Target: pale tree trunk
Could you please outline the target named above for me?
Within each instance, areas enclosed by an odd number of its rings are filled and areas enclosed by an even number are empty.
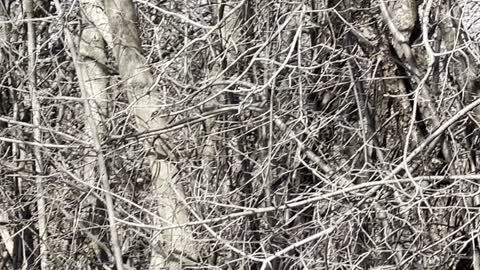
[[[105,50],[105,42],[100,32],[90,23],[92,14],[96,14],[94,10],[98,8],[98,1],[83,1],[82,6],[83,13],[86,18],[83,22],[87,25],[82,31],[80,38],[79,51],[79,71],[84,79],[85,90],[87,99],[92,100],[91,105],[91,115],[88,115],[96,126],[100,137],[103,137],[105,132],[102,119],[106,113],[106,108],[107,96],[106,91],[108,84],[107,74],[104,69],[107,60]],[[94,185],[95,176],[94,172],[96,155],[94,151],[90,151],[85,158],[86,167],[84,171],[86,180],[91,184]],[[91,137],[91,131],[88,131]],[[86,119],[86,124],[89,122]]]
[[[94,148],[96,155],[96,161],[98,168],[99,177],[102,183],[103,190],[105,194],[105,198],[110,231],[111,243],[114,255],[114,259],[116,267],[119,270],[123,269],[122,257],[120,247],[120,242],[116,227],[114,207],[110,189],[109,176],[104,155],[102,152],[100,137],[94,119],[87,117],[88,128],[92,136]],[[85,98],[87,95],[85,79],[81,70],[78,57],[77,58],[75,48],[71,34],[66,30],[66,38],[69,49],[70,48],[73,61],[77,71],[80,88],[83,96],[85,100],[84,105],[86,115],[89,116],[94,114],[92,107],[95,107],[94,102]]]
[[[33,137],[36,142],[41,143],[43,141],[41,132],[38,127],[41,125],[40,104],[37,93],[36,80],[36,39],[35,26],[31,20],[33,17],[33,0],[24,0],[23,5],[26,20],[30,20],[27,23],[27,36],[28,58],[28,85],[32,107],[32,124],[36,127],[33,131]],[[42,270],[46,270],[49,269],[47,244],[47,224],[45,212],[45,205],[44,190],[42,182],[42,176],[44,172],[41,150],[39,146],[34,146],[33,154],[35,162],[36,184],[37,213],[38,217],[39,248],[40,256],[40,265]]]
[[[89,130],[92,135],[93,143],[96,154],[96,161],[98,168],[98,172],[102,185],[105,194],[105,198],[110,231],[111,242],[114,255],[114,259],[117,270],[123,270],[123,265],[119,238],[116,226],[113,200],[111,194],[109,177],[107,168],[105,158],[102,152],[100,137],[94,119],[87,116],[95,114],[92,108],[95,108],[94,102],[86,98],[84,105]],[[67,41],[72,52],[72,56],[79,79],[78,78],[83,98],[88,97],[87,89],[85,79],[82,74],[80,65],[74,50],[74,46],[71,38],[67,32]]]
[[[65,29],[66,42],[71,54],[75,68],[77,72],[80,89],[84,100],[84,106],[88,130],[91,135],[95,154],[95,160],[98,167],[98,174],[101,181],[104,193],[110,232],[110,242],[112,247],[116,269],[120,270],[124,270],[120,245],[120,241],[116,226],[114,204],[110,188],[109,176],[105,159],[101,145],[101,131],[97,126],[100,121],[100,114],[98,104],[92,98],[92,96],[105,90],[106,89],[98,89],[105,84],[100,80],[99,76],[103,75],[101,64],[102,56],[105,58],[101,48],[93,48],[94,45],[103,43],[100,36],[96,31],[92,32],[87,28],[83,36],[87,39],[81,41],[80,48],[81,52],[85,53],[80,60],[77,54],[76,47],[72,35],[68,29]],[[59,1],[54,0],[57,10],[63,15],[63,10]],[[101,57],[98,61],[91,59],[95,63],[82,62],[93,56]],[[90,8],[95,10],[95,6],[85,5]],[[91,68],[91,70],[85,70],[85,68]]]
[[[127,93],[137,124],[139,132],[165,128],[167,119],[153,117],[158,111],[163,99],[161,95],[153,89],[154,78],[142,53],[141,46],[133,2],[129,0],[105,0],[105,10],[110,26],[111,33],[114,33],[112,46],[119,70],[120,75],[124,81],[123,86]],[[168,147],[166,142],[161,142],[162,138],[157,138],[154,143],[145,140],[145,147],[151,167],[152,179],[155,187],[154,196],[158,205],[158,213],[161,218],[173,224],[180,224],[189,222],[187,208],[183,204],[184,196],[181,186],[176,183],[175,174],[177,170],[174,164],[168,160]],[[155,235],[151,242],[154,247],[151,262],[151,269],[162,269],[179,270],[194,264],[198,256],[191,230],[187,228],[175,228]],[[161,220],[156,220],[156,225],[165,225]]]
[[[82,8],[83,22],[86,26],[82,30],[79,43],[79,59],[78,66],[79,78],[83,78],[83,84],[85,92],[85,98],[90,100],[90,115],[86,115],[85,126],[88,127],[91,120],[97,131],[99,140],[103,141],[105,130],[103,120],[107,113],[107,96],[106,91],[108,84],[107,72],[105,70],[107,59],[105,51],[105,42],[99,30],[91,23],[92,19],[96,14],[97,9],[101,8],[101,1],[94,0],[92,1],[82,1]],[[95,173],[96,163],[98,156],[96,151],[87,150],[85,158],[84,176],[86,183],[94,187],[98,174]],[[97,223],[101,226],[105,219],[103,211],[96,211],[97,201],[93,196],[89,196],[86,201],[88,212],[84,213],[84,219]],[[95,244],[95,251],[96,255],[100,261],[104,262],[109,259],[107,254],[99,246]],[[90,142],[94,136],[92,130],[87,128],[87,132]],[[97,215],[102,215],[101,219],[92,218]],[[98,229],[96,229],[93,235],[99,235]],[[105,238],[103,242],[107,242]]]

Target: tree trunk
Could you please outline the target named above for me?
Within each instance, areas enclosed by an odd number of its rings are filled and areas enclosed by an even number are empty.
[[[119,70],[120,76],[124,80],[123,87],[127,94],[134,114],[136,118],[137,127],[140,132],[165,128],[167,119],[155,117],[164,100],[154,85],[155,79],[150,71],[142,51],[134,6],[132,0],[105,0],[105,9],[110,25],[111,33],[114,33],[112,46]],[[158,204],[158,214],[164,220],[173,224],[183,224],[189,221],[187,209],[184,205],[184,195],[181,186],[176,183],[175,175],[177,171],[173,162],[169,160],[168,145],[161,137],[154,140],[146,140],[144,144],[148,157],[155,189],[154,196]],[[151,243],[155,247],[151,262],[151,269],[162,269],[166,267],[171,270],[184,269],[185,266],[194,264],[198,256],[191,230],[187,228],[175,228],[155,235]],[[157,219],[155,223],[160,226],[166,224]]]

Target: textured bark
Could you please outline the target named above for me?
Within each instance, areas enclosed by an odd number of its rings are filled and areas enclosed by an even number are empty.
[[[108,74],[105,69],[107,59],[105,50],[106,48],[105,42],[100,31],[92,22],[96,20],[97,10],[101,8],[101,2],[96,0],[85,0],[81,2],[82,7],[83,23],[87,26],[81,31],[79,46],[79,57],[78,68],[79,78],[83,78],[83,85],[85,93],[85,97],[90,101],[90,114],[86,115],[85,126],[89,127],[90,120],[97,130],[99,140],[102,141],[105,135],[105,127],[103,121],[107,115],[107,95],[106,91],[108,84]],[[99,203],[93,196],[89,196],[86,200],[86,205],[82,207],[90,211],[84,213],[83,219],[98,225],[102,226],[106,219],[104,211],[97,211],[96,207]],[[85,156],[84,177],[86,182],[90,185],[94,186],[98,175],[95,170],[97,163],[98,156],[96,151],[88,149]],[[98,261],[106,262],[110,260],[106,252],[100,248],[98,244],[94,243],[95,248]],[[90,137],[86,140],[91,142],[95,135],[91,129],[87,128],[87,133]],[[97,229],[93,229],[94,235],[99,235],[101,230]],[[100,239],[100,241],[108,243],[108,239]],[[107,238],[105,234],[104,238]]]
[[[80,60],[79,65],[81,75],[85,81],[86,98],[93,100],[91,108],[91,115],[87,116],[91,118],[97,127],[100,136],[103,137],[105,131],[101,121],[107,112],[106,104],[107,100],[106,90],[108,85],[107,73],[104,68],[107,60],[105,50],[105,42],[99,30],[90,22],[95,20],[95,11],[98,7],[100,1],[82,1],[83,14],[87,17],[84,22],[87,26],[83,30],[80,38],[79,51]],[[89,183],[94,184],[94,161],[96,158],[94,152],[90,152],[85,159],[85,177]],[[89,135],[91,136],[91,131]]]
[[[104,193],[109,224],[111,243],[114,254],[114,258],[116,269],[123,270],[123,263],[119,240],[116,225],[113,200],[111,195],[109,177],[108,171],[104,155],[102,151],[101,143],[99,134],[93,118],[87,117],[88,128],[92,136],[93,146],[96,153],[96,162],[98,167],[98,171]],[[70,48],[72,57],[78,76],[79,85],[82,92],[82,97],[85,99],[84,104],[85,114],[89,116],[93,115],[92,107],[95,107],[94,102],[84,98],[88,96],[86,89],[86,81],[82,74],[78,58],[74,49],[75,49],[71,33],[67,30],[66,34],[66,38],[69,49]]]
[[[111,33],[114,33],[112,46],[114,55],[116,59],[120,75],[124,81],[123,86],[128,96],[139,131],[145,131],[164,128],[166,124],[166,119],[155,116],[163,99],[153,85],[155,80],[147,65],[146,60],[142,53],[139,31],[136,25],[137,21],[132,0],[105,0],[105,9],[110,25]],[[180,224],[189,222],[187,209],[182,203],[184,196],[181,186],[177,185],[175,179],[176,167],[168,158],[167,146],[160,137],[153,141],[145,141],[145,148],[147,152],[155,188],[154,196],[158,204],[158,213],[162,219],[174,224]],[[155,235],[152,244],[157,247],[152,255],[151,269],[165,269],[161,267],[173,270],[182,269],[187,265],[193,264],[198,255],[192,238],[192,232],[187,228],[176,228]],[[156,220],[157,225],[162,225],[162,221]]]
[[[388,1],[389,5],[389,10],[393,23],[401,36],[405,40],[398,40],[398,37],[391,43],[397,51],[400,57],[406,55],[408,58],[408,55],[402,47],[404,46],[404,42],[408,41],[411,35],[417,19],[417,8],[415,0],[402,0],[398,1]]]
[[[66,43],[70,50],[74,66],[77,72],[80,90],[84,99],[84,106],[86,118],[86,125],[91,136],[94,150],[95,150],[95,160],[98,167],[98,176],[101,182],[105,198],[105,203],[109,226],[111,248],[113,251],[113,256],[116,269],[123,270],[124,268],[119,236],[116,224],[113,198],[111,194],[109,175],[105,158],[102,148],[102,130],[97,126],[101,119],[99,106],[92,98],[93,95],[102,93],[105,89],[99,88],[107,85],[100,77],[106,73],[102,70],[106,57],[103,51],[104,43],[98,32],[93,29],[88,29],[82,35],[83,38],[80,45],[81,58],[78,57],[72,35],[69,30],[65,30]],[[96,2],[87,2],[84,6],[89,12],[97,9]],[[54,0],[57,10],[62,10],[59,0]],[[97,57],[93,63],[86,63],[82,61]],[[92,68],[92,70],[84,70],[88,67]],[[82,63],[88,65],[82,67]]]

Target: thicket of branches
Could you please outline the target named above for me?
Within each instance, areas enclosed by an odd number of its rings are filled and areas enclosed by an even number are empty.
[[[302,1],[292,2],[249,0],[237,1],[134,1],[137,21],[123,19],[127,29],[118,28],[108,8],[132,3],[128,0],[36,1],[1,1],[0,8],[0,195],[1,269],[326,269],[480,269],[478,239],[479,123],[478,77],[479,51],[475,33],[475,7],[447,0],[401,1],[374,0]],[[122,43],[135,30],[132,25],[137,25],[142,51],[127,55],[129,46]],[[144,92],[134,92],[145,69],[155,78]],[[111,28],[104,30],[93,13],[107,13]],[[171,168],[164,186],[154,179],[164,166]],[[104,84],[96,94],[87,91],[99,81]],[[144,66],[131,73],[127,70],[140,60]],[[149,104],[148,120],[140,117],[145,104]],[[148,103],[141,103],[144,96],[152,97]],[[123,53],[131,58],[121,62]]]

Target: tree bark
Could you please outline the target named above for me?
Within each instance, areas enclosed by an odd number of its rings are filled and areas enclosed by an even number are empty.
[[[82,2],[82,8],[83,22],[86,26],[82,31],[80,37],[79,46],[78,77],[83,79],[84,94],[89,103],[90,109],[90,114],[86,116],[85,123],[85,127],[90,127],[90,120],[96,130],[99,142],[103,141],[105,134],[104,118],[107,114],[107,99],[108,75],[105,69],[107,58],[105,50],[106,48],[105,42],[100,32],[92,23],[93,19],[97,13],[96,10],[100,8],[101,2],[97,0],[88,0]],[[84,214],[84,220],[88,220],[99,225],[100,228],[106,220],[104,211],[96,210],[104,205],[90,195],[86,201],[87,210]],[[84,160],[85,164],[84,170],[84,177],[88,184],[94,186],[98,175],[95,171],[97,163],[98,156],[97,152],[91,149],[87,149]],[[96,257],[98,257],[98,261],[105,262],[109,260],[108,254],[96,243],[94,243]],[[92,229],[94,235],[98,236],[99,240],[108,244],[108,239],[105,233],[102,238],[100,229]],[[88,141],[92,141],[95,135],[91,128],[87,128],[86,132],[89,136]],[[98,216],[98,218],[93,217]]]
[[[168,119],[155,117],[163,99],[160,94],[156,91],[154,83],[155,80],[142,53],[139,31],[136,25],[137,21],[132,0],[105,0],[105,8],[111,31],[114,35],[112,47],[121,77],[124,81],[123,86],[126,92],[134,114],[136,118],[137,127],[140,132],[164,128]],[[181,186],[176,183],[175,175],[177,171],[175,165],[168,159],[169,153],[164,149],[168,149],[166,142],[162,142],[161,137],[151,141],[145,141],[144,146],[148,156],[155,189],[154,194],[158,207],[158,214],[162,219],[174,224],[180,224],[189,222],[187,209],[182,203],[184,196]],[[151,242],[156,247],[151,260],[151,269],[165,269],[176,270],[184,269],[185,266],[194,264],[198,255],[190,228],[175,228],[155,235]],[[163,223],[159,220],[155,220],[159,226]]]

